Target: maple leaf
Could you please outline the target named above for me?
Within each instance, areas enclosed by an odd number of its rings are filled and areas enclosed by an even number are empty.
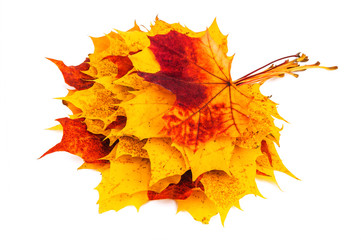
[[[58,98],[71,103],[76,107],[82,110],[82,112],[79,117],[82,118],[99,119],[101,120],[108,119],[116,109],[115,105],[120,103],[119,99],[115,98],[111,92],[105,89],[103,85],[96,83],[93,86],[86,90],[71,92],[66,97]],[[114,116],[112,120],[109,120],[109,123],[115,120],[117,116]]]
[[[230,133],[236,131],[240,132],[246,125],[248,121],[247,113],[247,106],[250,100],[246,97],[237,89],[232,86],[230,75],[230,66],[232,58],[226,56],[226,55],[211,38],[208,30],[202,38],[192,38],[174,31],[172,31],[165,35],[158,35],[153,37],[149,37],[151,42],[150,48],[161,67],[160,71],[156,73],[151,73],[139,72],[139,75],[143,77],[147,81],[158,84],[172,92],[176,97],[176,102],[170,111],[163,116],[166,121],[165,132],[171,136],[173,141],[177,143],[196,147],[201,142],[205,142],[216,136],[226,132]],[[229,136],[238,136],[233,133]]]
[[[143,148],[146,142],[146,140],[140,140],[134,137],[124,136],[118,138],[115,146],[110,154],[111,156],[107,156],[107,159],[112,158],[110,159],[115,159],[120,157],[124,155],[129,155],[133,157],[149,158],[147,151]]]
[[[96,135],[91,133],[87,131],[87,126],[82,121],[82,119],[76,119],[62,118],[56,120],[62,125],[64,133],[61,142],[56,145],[50,149],[39,158],[41,158],[48,154],[59,151],[66,151],[72,154],[76,155],[80,157],[86,162],[99,162],[99,159],[109,154],[114,146],[109,146],[108,141],[104,141],[104,136],[100,135]]]
[[[210,219],[215,215],[218,213],[217,209],[215,205],[206,195],[203,190],[194,189],[189,197],[185,199],[178,199],[176,200],[178,207],[178,212],[181,211],[186,211],[190,213],[193,217],[194,219],[203,223],[204,224],[208,224]]]
[[[147,189],[149,178],[149,166],[148,161],[138,158],[132,158],[128,156],[125,156],[120,158],[112,160],[108,165],[100,170],[102,174],[102,180],[96,189],[99,193],[99,199],[98,201],[100,213],[111,210],[119,210],[127,206],[132,205],[139,209],[142,205],[148,201],[147,191],[143,189]]]
[[[164,190],[159,193],[157,193],[153,191],[148,191],[148,196],[149,200],[170,199],[179,199],[183,200],[188,198],[192,194],[193,190],[193,189],[198,188],[204,191],[204,188],[201,182],[200,183],[201,176],[199,177],[194,181],[192,181],[192,172],[189,170],[183,174],[180,180],[177,184],[173,184],[173,183],[167,186]]]
[[[46,58],[56,64],[58,68],[59,68],[63,75],[66,83],[71,86],[78,90],[82,90],[90,88],[94,83],[94,82],[88,80],[93,80],[94,78],[82,72],[89,69],[89,58],[86,58],[84,62],[77,66],[67,66],[61,61],[49,58]]]
[[[258,175],[266,177],[265,179],[267,179],[276,183],[273,172],[276,171],[282,172],[296,179],[299,179],[287,169],[282,162],[276,150],[275,146],[273,142],[269,140],[264,140],[261,142],[261,146],[260,150],[261,150],[263,154],[262,155],[257,157],[256,162],[258,170]]]
[[[175,99],[174,95],[165,89],[155,86],[153,86],[146,89],[135,92],[131,92],[136,96],[134,98],[128,101],[125,101],[119,104],[120,107],[125,110],[128,121],[124,129],[119,133],[122,135],[132,135],[136,136],[141,139],[149,138],[154,137],[163,137],[163,135],[159,134],[165,124],[162,118],[163,115],[172,108]]]
[[[171,146],[171,142],[170,139],[153,138],[149,138],[147,142],[143,148],[148,152],[151,165],[151,179],[150,184],[154,184],[160,180],[172,176],[177,175],[181,175],[188,169],[186,165],[185,161],[181,153],[176,148]]]
[[[113,62],[116,66],[118,71],[116,77],[116,78],[120,78],[130,71],[133,67],[132,63],[131,62],[128,57],[124,56],[108,56],[103,59],[111,60],[109,61]]]
[[[273,77],[280,77],[287,73],[304,70],[308,68],[318,67],[319,63],[307,66],[299,66],[298,63],[307,60],[305,55],[296,55],[287,57],[298,57],[293,61],[288,61],[277,66],[273,66],[266,71],[252,75],[253,72],[235,81],[231,80],[230,71],[232,57],[228,57],[225,51],[212,38],[208,30],[202,37],[193,38],[176,31],[171,31],[166,34],[149,37],[151,43],[149,49],[153,52],[155,60],[160,66],[160,71],[150,73],[142,71],[138,72],[139,76],[143,77],[146,81],[157,84],[169,90],[177,97],[172,109],[162,116],[166,123],[163,129],[166,135],[171,136],[173,141],[196,149],[200,143],[205,142],[218,136],[241,137],[250,120],[249,111],[249,105],[253,98],[247,95],[241,85],[253,83],[261,83]]]
[[[116,30],[116,32],[111,32],[102,37],[96,38],[92,38],[94,45],[94,53],[89,55],[90,63],[90,67],[85,73],[95,78],[100,78],[106,76],[112,76],[116,75],[118,78],[131,69],[131,62],[128,61],[129,54],[133,54],[143,49],[149,45],[149,40],[144,32],[140,31],[139,27],[135,24],[133,28],[125,32],[120,31]]]
[[[277,184],[274,172],[279,171],[297,179],[283,164],[276,150],[275,144],[279,145],[280,129],[274,125],[274,118],[285,120],[277,113],[277,104],[260,92],[260,87],[267,79],[282,77],[287,74],[297,77],[297,72],[312,68],[336,69],[338,67],[324,67],[319,64],[300,65],[309,60],[305,54],[296,54],[275,60],[236,80],[231,79],[230,70],[233,57],[227,56],[227,37],[220,32],[216,21],[205,31],[195,32],[177,23],[169,24],[157,18],[149,31],[143,32],[135,22],[134,27],[125,32],[116,30],[101,37],[92,38],[94,50],[83,63],[77,66],[67,66],[61,61],[49,59],[57,65],[63,74],[65,82],[76,89],[69,89],[66,97],[58,98],[74,113],[68,118],[57,119],[61,123],[51,130],[63,130],[62,140],[42,156],[58,151],[67,151],[84,159],[84,163],[78,168],[98,170],[103,177],[97,188],[99,195],[99,212],[118,210],[131,205],[138,209],[149,200],[172,199],[178,203],[178,211],[187,211],[196,220],[207,224],[211,217],[219,213],[223,225],[229,210],[233,207],[240,208],[239,199],[248,194],[262,197],[256,183],[258,177]]]
[[[120,157],[113,160],[110,160],[109,177],[110,178],[108,184],[105,184],[108,189],[111,188],[111,194],[120,194],[124,193],[129,194],[133,194],[137,192],[146,191],[148,190],[148,188],[150,177],[150,165],[148,159],[140,158],[134,158],[130,156],[125,155]]]
[[[181,149],[192,171],[193,176],[193,180],[194,180],[204,173],[213,170],[221,170],[229,174],[230,174],[229,169],[230,162],[232,157],[232,153],[235,146],[234,143],[234,139],[227,137],[221,137],[201,145],[195,153],[192,149],[187,147],[176,145],[174,146],[178,149]]]

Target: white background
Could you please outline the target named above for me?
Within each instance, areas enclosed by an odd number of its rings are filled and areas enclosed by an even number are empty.
[[[1,3],[1,78],[0,181],[1,188],[0,207],[0,239],[279,239],[361,239],[361,210],[360,183],[361,166],[360,147],[360,43],[360,17],[358,1],[279,1],[210,1],[164,1],[154,0],[148,1],[122,0],[114,1],[41,1],[37,0],[25,1],[8,0]],[[286,166],[303,181],[298,181],[282,174],[276,174],[282,191],[276,187],[265,183],[259,183],[260,190],[267,199],[248,196],[240,201],[243,211],[231,209],[223,228],[219,216],[213,217],[209,225],[198,223],[187,213],[176,214],[176,205],[171,201],[160,201],[147,204],[137,213],[134,207],[128,207],[118,212],[111,211],[100,215],[96,203],[99,194],[94,190],[101,178],[98,173],[88,170],[76,171],[82,160],[65,153],[56,153],[37,161],[41,154],[61,140],[61,133],[43,130],[56,124],[54,119],[67,116],[70,112],[55,97],[64,96],[67,91],[60,72],[45,56],[62,60],[69,65],[78,65],[93,49],[90,36],[99,37],[113,29],[126,30],[132,27],[135,19],[139,25],[148,27],[158,13],[161,19],[170,23],[179,22],[196,31],[204,30],[216,16],[221,31],[229,36],[229,54],[236,53],[232,67],[232,75],[235,79],[274,59],[299,52],[307,53],[311,63],[319,61],[326,66],[339,65],[338,71],[310,70],[302,73],[298,79],[289,77],[269,82],[262,89],[265,95],[273,95],[272,99],[279,103],[279,113],[289,121],[282,132],[280,154]]]

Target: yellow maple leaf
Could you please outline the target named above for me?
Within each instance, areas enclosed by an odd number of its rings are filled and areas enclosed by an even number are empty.
[[[171,146],[171,142],[170,139],[162,138],[149,138],[147,142],[143,148],[148,152],[151,165],[151,178],[150,183],[151,185],[157,182],[162,179],[176,175],[181,175],[187,170],[186,167],[185,162],[181,153],[176,148]]]
[[[155,137],[162,137],[165,135],[160,133],[164,126],[164,121],[162,118],[165,112],[167,112],[172,107],[175,100],[175,96],[168,91],[162,88],[155,86],[153,86],[146,89],[136,92],[132,92],[135,96],[134,98],[126,102],[122,102],[119,106],[125,110],[127,118],[127,124],[120,134],[127,135],[132,135],[136,136],[140,139]]]
[[[222,171],[216,170],[204,173],[202,179],[202,183],[204,186],[206,196],[214,203],[219,213],[221,218],[222,224],[224,224],[225,219],[229,211],[232,206],[239,206],[239,199],[248,193],[246,193],[247,189],[244,188],[244,183],[241,183],[239,179],[230,176],[226,173]]]
[[[82,113],[78,116],[81,118],[97,119],[105,121],[109,124],[110,122],[114,121],[116,117],[112,119],[108,119],[113,113],[117,108],[116,104],[120,104],[120,100],[116,99],[111,92],[105,89],[103,85],[99,84],[95,84],[90,88],[86,90],[77,91],[72,94],[60,99],[64,100],[71,103],[78,108],[82,110]]]
[[[192,171],[193,180],[197,179],[200,175],[206,172],[214,170],[222,170],[230,175],[229,169],[229,165],[231,160],[233,150],[235,146],[234,143],[234,139],[226,137],[221,137],[203,144],[198,150],[194,152],[192,148],[184,147],[185,155],[188,160],[190,167]]]
[[[112,152],[114,152],[114,157],[112,158],[116,159],[124,155],[129,155],[133,157],[149,158],[147,151],[143,148],[146,142],[146,140],[142,140],[142,141],[136,138],[127,136],[124,136],[117,138],[118,141]]]
[[[118,210],[128,205],[133,205],[137,207],[137,209],[148,200],[147,195],[150,177],[150,165],[148,159],[138,158],[133,158],[129,156],[123,156],[110,162],[109,168],[103,169],[102,172],[102,181],[96,188],[99,193],[99,211],[102,212],[110,210]]]
[[[117,174],[121,174],[124,169],[128,167],[133,170],[134,166],[113,166],[113,170],[111,172],[110,168],[110,164],[103,166],[100,170],[102,174],[102,180],[100,184],[96,188],[99,193],[99,198],[97,203],[99,204],[99,211],[100,213],[108,211],[113,210],[117,211],[125,207],[130,205],[135,206],[138,210],[142,205],[148,201],[147,191],[136,191],[143,188],[141,183],[138,184],[134,181],[130,183],[130,187],[125,186],[124,182],[122,186],[117,185],[118,182],[114,182]],[[113,191],[114,188],[120,188],[123,187],[129,192],[127,193],[118,193]],[[85,165],[80,169],[84,168],[88,169],[94,167],[94,166]],[[138,162],[139,166],[143,165]],[[144,181],[144,177],[140,182]],[[136,163],[131,164],[136,166]]]
[[[201,222],[205,224],[208,224],[210,219],[215,215],[218,213],[216,206],[211,200],[209,200],[205,193],[201,190],[194,190],[191,195],[187,199],[183,200],[176,200],[178,207],[178,212],[181,211],[186,211],[190,213],[193,217],[196,220]]]
[[[245,194],[252,194],[262,196],[257,187],[256,180],[255,182],[256,174],[256,161],[262,154],[259,148],[255,149],[246,149],[235,146],[231,160],[230,165],[230,171],[233,176],[238,179],[240,183],[240,187],[245,190]]]

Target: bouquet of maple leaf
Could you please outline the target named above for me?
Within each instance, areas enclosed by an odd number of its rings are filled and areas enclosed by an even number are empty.
[[[230,69],[233,57],[227,56],[227,37],[221,33],[215,21],[205,32],[194,32],[179,24],[169,24],[157,18],[149,31],[144,32],[136,25],[126,32],[116,31],[99,38],[92,38],[95,49],[83,63],[77,66],[67,66],[61,61],[49,59],[56,64],[63,74],[66,83],[72,87],[62,101],[74,113],[68,118],[57,119],[60,124],[53,129],[63,129],[62,140],[42,156],[58,151],[66,151],[81,157],[85,162],[79,169],[94,169],[102,173],[102,180],[96,189],[99,193],[99,211],[118,210],[126,206],[132,205],[138,208],[150,200],[171,199],[176,200],[179,211],[187,211],[198,221],[208,223],[211,217],[219,213],[223,224],[230,207],[239,207],[239,199],[248,194],[262,196],[256,185],[256,176],[275,182],[274,171],[279,171],[295,177],[283,164],[276,151],[275,145],[279,140],[281,130],[274,125],[274,118],[283,120],[277,112],[276,104],[260,92],[259,88],[266,80],[290,74],[310,68],[336,69],[321,67],[318,63],[311,65],[299,65],[308,60],[306,55],[298,54],[279,59],[236,80],[231,80]],[[281,64],[272,64],[285,59]]]

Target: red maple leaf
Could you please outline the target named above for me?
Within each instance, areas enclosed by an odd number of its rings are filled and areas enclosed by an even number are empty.
[[[133,68],[132,62],[130,61],[129,57],[125,56],[115,56],[111,55],[104,58],[105,59],[107,59],[114,63],[117,67],[118,71],[116,78],[121,78]]]
[[[149,73],[139,72],[138,74],[147,81],[158,84],[169,90],[176,95],[176,101],[173,107],[163,118],[166,122],[166,126],[164,129],[167,135],[171,136],[174,142],[187,145],[196,148],[200,142],[205,142],[218,135],[239,136],[242,130],[248,122],[248,116],[247,107],[251,99],[247,97],[234,85],[230,76],[230,69],[232,57],[228,57],[211,37],[207,30],[203,37],[197,38],[190,37],[175,31],[170,31],[168,34],[149,37],[151,43],[150,48],[161,68],[160,72],[154,73]]]
[[[88,80],[94,80],[94,78],[82,72],[88,70],[90,66],[88,62],[89,62],[89,58],[86,58],[84,62],[79,65],[75,66],[68,66],[63,63],[63,61],[47,58],[49,60],[56,64],[59,69],[62,73],[65,81],[68,85],[73,87],[78,90],[82,90],[87,89],[93,86],[94,82]]]
[[[89,132],[88,133],[86,124],[82,122],[85,119],[76,119],[62,118],[56,120],[62,125],[63,129],[63,136],[61,142],[56,145],[50,149],[39,158],[41,158],[48,154],[59,151],[65,151],[78,156],[82,158],[86,162],[92,163],[95,162],[104,162],[99,159],[109,154],[113,148],[113,146],[109,146],[109,140],[104,140],[105,136],[101,135],[97,135]]]
[[[148,191],[148,196],[149,200],[171,199],[179,199],[183,200],[188,198],[191,195],[194,188],[199,188],[203,190],[204,192],[204,187],[202,183],[200,181],[202,177],[202,175],[198,177],[195,181],[192,181],[192,174],[191,170],[186,171],[181,177],[181,180],[176,184],[172,184],[168,185],[166,189],[165,189],[159,193],[152,191]]]
[[[172,30],[166,34],[149,37],[151,43],[149,47],[160,66],[160,71],[155,73],[137,72],[145,80],[159,85],[171,91],[176,97],[176,101],[172,109],[163,116],[166,123],[163,132],[175,142],[196,149],[199,144],[219,136],[240,137],[249,123],[249,104],[253,99],[242,85],[258,83],[262,83],[271,78],[282,77],[287,73],[297,77],[293,72],[302,71],[308,68],[323,68],[331,70],[336,68],[320,67],[318,61],[316,64],[300,66],[298,62],[307,62],[307,56],[297,54],[278,59],[269,63],[234,81],[229,74],[233,57],[228,57],[222,47],[214,41],[207,29],[203,37],[194,38]],[[284,59],[288,59],[277,66],[271,64]],[[290,62],[288,58],[296,58]],[[259,71],[268,66],[267,70]]]

